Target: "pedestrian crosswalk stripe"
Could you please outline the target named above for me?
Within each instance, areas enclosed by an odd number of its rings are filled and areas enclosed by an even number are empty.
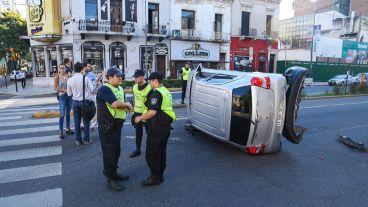
[[[62,173],[62,164],[63,163],[59,162],[58,163],[54,163],[41,165],[37,165],[10,169],[0,170],[0,184],[27,180],[36,179],[48,177],[61,175]]]
[[[21,108],[9,108],[1,110],[0,109],[0,113],[4,112],[9,113],[7,112],[11,112],[28,111],[35,111],[33,112],[40,111],[53,110],[57,110],[60,108],[57,106],[53,107],[37,107],[31,108],[33,107]]]
[[[35,113],[37,111],[21,111],[17,112],[5,113],[0,113],[0,116],[8,116],[21,115],[25,115],[29,116],[31,113],[31,115]]]
[[[14,129],[2,130],[0,130],[0,136],[3,135],[11,135],[18,134],[31,133],[53,131],[57,131],[59,130],[59,126],[45,126],[41,127],[25,128]]]
[[[45,157],[60,155],[62,154],[62,150],[61,146],[51,146],[53,147],[48,147],[36,148],[19,150],[11,151],[0,152],[0,162],[12,161],[17,160],[27,159]]]
[[[29,138],[17,139],[1,140],[0,143],[0,147],[12,146],[21,145],[33,144],[42,143],[53,142],[57,142],[61,140],[55,135],[51,136],[35,137]]]
[[[11,196],[7,197],[0,197],[0,206],[9,207],[17,207],[21,206],[34,207],[61,207],[63,198],[62,193],[62,189],[60,188],[56,188],[58,189],[54,189],[43,191],[37,192]]]
[[[51,118],[49,119],[32,119],[23,121],[5,122],[0,123],[0,127],[17,126],[26,125],[37,124],[41,124],[54,123],[59,121],[59,118]]]
[[[6,117],[0,117],[0,121],[12,120],[16,119],[20,119],[22,117],[20,116],[10,116]]]

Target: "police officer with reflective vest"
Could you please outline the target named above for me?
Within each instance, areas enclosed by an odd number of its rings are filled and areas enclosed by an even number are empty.
[[[182,68],[179,74],[179,76],[182,76],[182,94],[181,96],[182,100],[181,104],[184,104],[184,102],[186,91],[187,85],[187,81],[189,77],[189,73],[191,72],[190,64],[191,63],[187,62],[185,63],[185,67]]]
[[[135,128],[136,132],[135,134],[136,136],[136,150],[129,156],[131,157],[135,157],[140,155],[141,153],[141,145],[143,134],[143,127],[145,127],[147,133],[147,126],[142,122],[135,124],[134,121],[135,117],[140,116],[145,113],[147,112],[147,108],[146,104],[148,95],[151,91],[151,86],[144,80],[145,72],[142,70],[136,70],[134,74],[135,81],[135,85],[133,86],[134,104],[134,113],[132,117],[132,123]]]
[[[103,157],[104,173],[107,178],[107,187],[114,191],[122,191],[123,187],[119,185],[116,181],[122,181],[130,178],[117,173],[118,163],[120,155],[120,151],[121,131],[128,111],[132,111],[132,107],[130,103],[125,103],[125,97],[123,89],[121,86],[123,73],[116,68],[112,68],[107,71],[106,76],[108,82],[106,83],[98,90],[96,99],[97,101],[97,112],[98,130],[100,138]]]
[[[162,84],[163,78],[163,74],[159,72],[154,72],[149,75],[150,84],[153,90],[147,101],[148,105],[148,112],[135,118],[135,122],[138,123],[142,121],[147,121],[148,125],[146,149],[146,161],[151,172],[149,177],[140,183],[144,186],[158,185],[164,181],[164,171],[166,167],[166,148],[171,129],[171,123],[176,120],[176,116],[173,110],[172,103],[172,95]]]

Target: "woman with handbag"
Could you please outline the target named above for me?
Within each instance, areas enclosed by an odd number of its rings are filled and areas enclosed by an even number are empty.
[[[59,103],[60,112],[59,119],[59,129],[60,131],[59,138],[62,139],[64,138],[63,127],[64,122],[64,118],[66,118],[66,134],[71,135],[75,134],[74,133],[70,128],[70,115],[72,103],[72,97],[68,96],[67,93],[67,87],[68,75],[65,71],[65,65],[60,63],[59,68],[59,74],[55,76],[54,83],[54,90],[57,91],[57,96]]]

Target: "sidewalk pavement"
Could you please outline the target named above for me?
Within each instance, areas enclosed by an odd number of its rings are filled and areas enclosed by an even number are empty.
[[[55,92],[52,87],[48,86],[34,86],[33,83],[32,79],[27,79],[26,82],[26,87],[23,89],[20,81],[17,82],[18,88],[18,92],[16,92],[16,85],[13,80],[12,85],[8,85],[8,87],[2,86],[0,88],[0,94],[12,95],[17,96],[28,97],[35,96],[39,96],[46,95],[55,94]]]

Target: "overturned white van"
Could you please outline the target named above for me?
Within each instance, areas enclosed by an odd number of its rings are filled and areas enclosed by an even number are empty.
[[[213,137],[231,144],[252,154],[270,153],[279,151],[281,146],[281,139],[283,134],[291,143],[299,143],[302,139],[305,128],[295,126],[295,123],[301,99],[301,92],[303,88],[303,82],[308,72],[306,68],[296,67],[289,68],[284,74],[275,74],[254,72],[250,73],[231,71],[205,69],[200,66],[196,70],[192,71],[188,81],[186,98],[189,126],[199,130]]]

